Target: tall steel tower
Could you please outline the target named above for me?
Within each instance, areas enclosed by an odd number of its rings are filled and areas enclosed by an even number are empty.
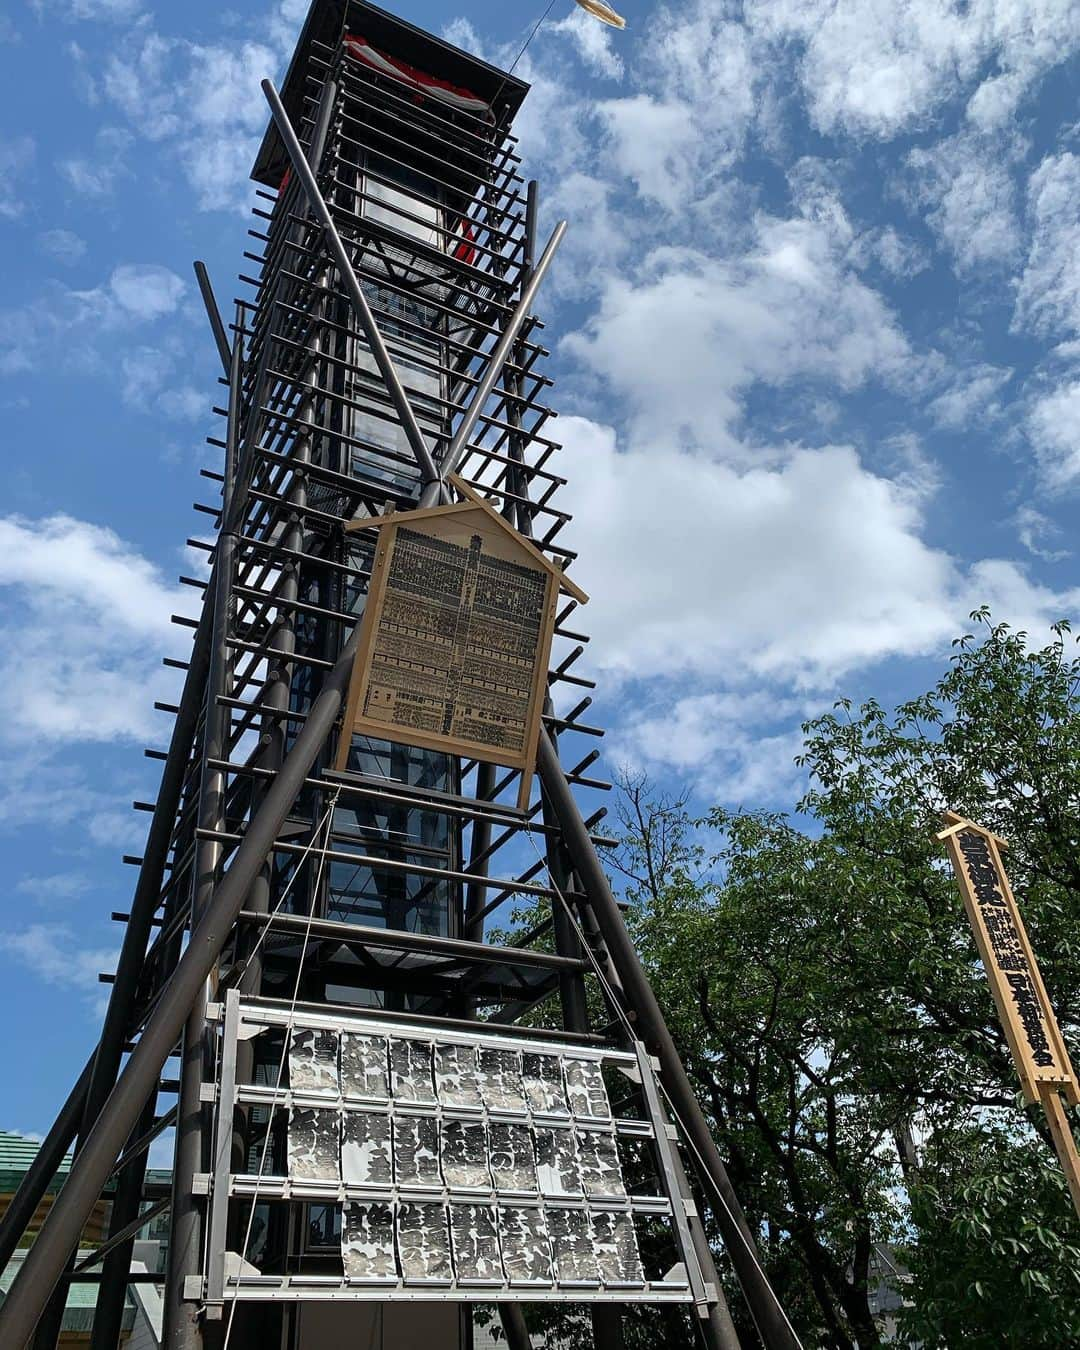
[[[52,1349],[83,1222],[106,1189],[112,1200],[108,1242],[78,1262],[78,1279],[100,1279],[94,1350],[117,1346],[134,1237],[151,1211],[170,1215],[164,1344],[302,1349],[329,1343],[469,1350],[476,1306],[496,1306],[512,1347],[530,1345],[523,1304],[572,1304],[602,1350],[621,1346],[623,1309],[635,1302],[671,1306],[670,1332],[715,1348],[738,1346],[683,1160],[711,1209],[764,1344],[795,1346],[602,869],[602,809],[578,801],[599,789],[580,628],[581,592],[561,533],[568,520],[534,300],[565,229],[537,248],[537,185],[523,182],[510,124],[528,89],[522,82],[361,0],[314,0],[280,95],[264,85],[273,116],[253,172],[259,188],[250,292],[227,329],[200,269],[226,386],[220,491],[203,614],[197,626],[101,1039],[0,1228],[1,1267],[70,1143],[77,1143],[73,1169],[0,1311],[0,1344]],[[148,1145],[171,1126],[176,1138],[172,1196],[148,1197],[143,1183]]]

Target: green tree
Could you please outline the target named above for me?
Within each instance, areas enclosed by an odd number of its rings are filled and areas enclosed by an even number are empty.
[[[950,668],[931,691],[888,714],[873,701],[856,709],[846,702],[806,725],[803,756],[811,787],[794,817],[715,810],[694,821],[684,801],[656,799],[643,781],[624,783],[621,867],[639,947],[748,1213],[760,1228],[768,1271],[808,1347],[873,1347],[882,1340],[870,1307],[884,1245],[909,1269],[905,1333],[928,1347],[1080,1345],[1080,1228],[1037,1111],[1026,1111],[955,886],[933,835],[945,806],[971,816],[1011,841],[1007,864],[1067,1040],[1076,1043],[1080,987],[1080,672],[1065,623],[1040,652],[980,611],[980,631],[957,642]]]

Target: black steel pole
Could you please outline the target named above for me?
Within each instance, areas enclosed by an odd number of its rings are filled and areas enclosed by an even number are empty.
[[[699,1214],[687,1213],[687,1224],[696,1256],[706,1285],[712,1284],[716,1298],[709,1302],[707,1319],[694,1319],[706,1350],[742,1350],[730,1313],[702,1218]],[[626,1005],[625,991],[602,943],[591,906],[585,901],[581,906],[582,929],[607,982],[622,1006]],[[683,1200],[692,1200],[693,1196],[679,1152],[676,1147],[672,1152],[672,1161]]]
[[[582,883],[630,1007],[636,1015],[643,1039],[660,1061],[662,1081],[692,1145],[691,1155],[705,1187],[721,1199],[713,1210],[748,1305],[767,1350],[801,1350],[801,1346],[761,1267],[754,1240],[655,996],[642,967],[549,736],[542,729],[538,749],[538,773],[560,824],[568,855]]]
[[[201,1096],[208,1051],[205,1009],[212,992],[208,981],[191,1009],[183,1033],[172,1188],[172,1209],[166,1285],[163,1346],[190,1349],[202,1343],[194,1306],[183,1299],[186,1276],[198,1272],[201,1257],[202,1213],[192,1187],[193,1174],[203,1170],[205,1105]],[[198,823],[203,830],[223,830],[227,782],[225,773],[213,764],[228,758],[230,715],[219,699],[226,694],[229,669],[229,607],[238,538],[233,509],[243,368],[243,334],[236,332],[230,359],[228,415],[221,529],[216,544],[213,590],[208,592],[207,604],[213,611],[203,735]],[[196,845],[190,920],[194,928],[212,899],[222,858],[222,845],[215,839],[201,838]],[[95,1344],[91,1350],[107,1350]]]
[[[121,1336],[135,1233],[111,1250],[104,1258],[91,1335],[91,1350],[118,1350]],[[110,1218],[109,1239],[115,1238],[129,1228],[139,1214],[147,1166],[147,1154],[145,1150],[130,1161],[117,1176]],[[151,1092],[129,1141],[132,1145],[153,1127],[156,1114],[156,1092]]]
[[[161,994],[155,1010],[105,1104],[0,1309],[0,1346],[21,1347],[29,1340],[117,1158],[180,1035],[186,1018],[232,931],[249,890],[340,713],[360,638],[357,626],[333,667],[273,785],[252,820],[211,905],[194,931],[187,948]]]
[[[98,1047],[95,1055],[75,1149],[77,1155],[117,1077],[134,1012],[137,995],[177,813],[202,704],[209,661],[210,617],[205,609],[195,639],[159,789]],[[57,1295],[35,1341],[36,1350],[53,1350],[60,1332],[64,1306],[63,1295]]]

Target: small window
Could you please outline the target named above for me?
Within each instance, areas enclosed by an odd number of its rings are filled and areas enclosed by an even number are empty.
[[[442,224],[442,212],[438,202],[439,193],[437,185],[419,173],[385,160],[370,157],[369,170],[364,176],[363,216],[386,225],[427,245],[442,248],[442,238],[439,228]]]

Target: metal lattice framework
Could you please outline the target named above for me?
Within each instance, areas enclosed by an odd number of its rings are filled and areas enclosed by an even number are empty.
[[[519,771],[357,736],[343,752],[340,721],[374,549],[362,520],[450,500],[455,473],[563,571],[575,561],[561,539],[566,522],[535,298],[565,226],[538,252],[536,184],[524,184],[509,122],[527,90],[521,83],[358,0],[315,0],[281,97],[265,85],[274,120],[259,157],[255,273],[227,331],[200,270],[227,391],[222,471],[204,471],[222,498],[196,508],[215,521],[210,573],[194,638],[174,727],[140,870],[102,1038],[0,1229],[0,1258],[19,1238],[40,1189],[74,1137],[78,1153],[68,1182],[0,1313],[0,1339],[53,1348],[83,1207],[114,1185],[109,1241],[78,1277],[101,1279],[94,1350],[117,1345],[134,1237],[147,1199],[171,1212],[165,1336],[170,1348],[198,1346],[228,1303],[265,1300],[293,1305],[317,1289],[340,1300],[358,1292],[310,1234],[350,1198],[343,1187],[294,1187],[288,1167],[288,1030],[351,1025],[420,1028],[458,1043],[555,1044],[632,1069],[612,1138],[645,1140],[633,1177],[644,1200],[623,1207],[663,1215],[672,1261],[628,1290],[554,1279],[543,1292],[492,1279],[477,1293],[455,1282],[454,1298],[498,1300],[512,1345],[529,1345],[516,1299],[596,1299],[596,1345],[619,1345],[618,1302],[687,1301],[707,1346],[738,1345],[678,1151],[668,1139],[673,1111],[766,1345],[797,1345],[757,1262],[754,1246],[597,857],[602,805],[584,820],[573,793],[607,788],[590,774],[600,730],[585,721],[592,682],[575,669],[586,643],[573,596],[560,606],[533,794],[519,807]],[[147,1195],[144,1162],[151,1141],[177,1126],[172,1198]],[[499,934],[511,904],[528,911],[527,931]],[[180,1054],[178,1079],[160,1076],[169,1055]],[[260,1226],[258,1266],[250,1260],[256,1218]],[[238,1320],[242,1344],[262,1332]]]

